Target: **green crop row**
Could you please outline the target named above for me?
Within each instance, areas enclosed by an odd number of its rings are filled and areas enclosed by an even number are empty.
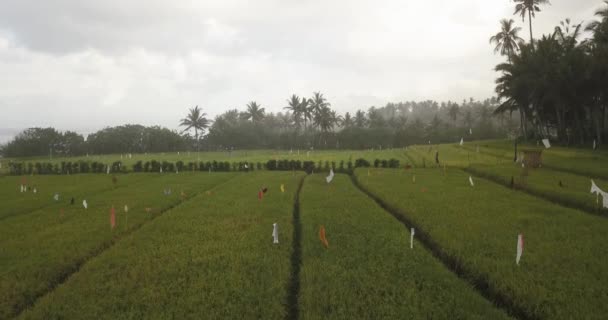
[[[591,185],[591,180],[587,177],[551,169],[545,167],[534,169],[527,169],[515,164],[508,164],[499,166],[473,166],[466,169],[469,173],[486,178],[501,184],[510,188],[521,190],[559,204],[588,212],[594,214],[598,214],[608,216],[608,209],[603,208],[601,197],[590,193]],[[595,182],[601,189],[608,190],[608,182],[596,178]]]
[[[0,221],[8,217],[18,215],[49,206],[54,206],[58,211],[61,206],[65,206],[69,204],[73,196],[81,201],[86,194],[93,194],[102,192],[117,188],[122,188],[137,182],[144,178],[144,175],[127,175],[118,177],[113,181],[112,177],[104,175],[82,174],[84,175],[72,175],[59,177],[55,176],[39,176],[41,175],[22,177],[8,176],[0,178]],[[27,191],[21,192],[21,185],[27,186]],[[60,199],[55,202],[54,197],[57,193]],[[81,187],[86,184],[86,188]]]
[[[286,315],[285,306],[290,275],[290,256],[292,245],[292,222],[293,198],[302,174],[258,172],[240,176],[212,190],[211,194],[196,197],[163,215],[130,235],[86,264],[64,284],[40,300],[34,308],[21,315],[25,319],[78,318],[113,319],[122,318],[147,319],[152,318],[167,319],[205,318],[280,319]],[[273,223],[278,223],[279,244],[273,244]],[[263,187],[268,189],[262,200],[258,199],[258,190]],[[286,192],[279,191],[282,184]]]
[[[356,176],[361,185],[381,199],[400,216],[405,216],[434,241],[440,251],[458,263],[458,267],[481,286],[486,285],[489,290],[508,299],[510,303],[523,311],[527,317],[544,319],[601,318],[608,313],[608,306],[605,302],[608,280],[604,275],[608,265],[608,259],[602,258],[608,255],[608,223],[606,219],[556,205],[529,195],[515,191],[482,179],[474,178],[474,188],[470,184],[468,174],[460,170],[413,169],[407,172],[397,172],[393,170],[374,170],[372,174],[366,174],[364,170],[356,170]],[[525,250],[519,267],[515,262],[517,234],[523,234],[525,238]]]
[[[347,175],[336,175],[331,184],[327,184],[323,176],[314,174],[306,179],[301,195],[302,251],[301,289],[299,299],[302,319],[502,319],[508,317],[476,292],[465,282],[459,279],[439,262],[416,240],[410,250],[410,232],[393,217],[356,188]],[[319,230],[322,225],[325,229],[329,246],[325,249],[319,238]]]
[[[159,178],[148,177],[127,187],[119,188],[104,192],[97,192],[95,183],[83,181],[78,185],[82,194],[87,194],[88,209],[83,208],[80,197],[78,204],[59,207],[55,205],[25,214],[11,217],[3,220],[0,226],[0,269],[3,273],[0,279],[0,318],[8,318],[17,314],[34,303],[42,295],[51,290],[71,274],[79,269],[82,264],[110,246],[124,235],[128,234],[150,220],[158,216],[164,211],[230,178],[232,174],[182,174],[163,176]],[[110,225],[110,209],[113,205],[115,209],[116,225],[113,230]],[[71,194],[64,194],[65,198]],[[126,204],[128,212],[124,209]]]

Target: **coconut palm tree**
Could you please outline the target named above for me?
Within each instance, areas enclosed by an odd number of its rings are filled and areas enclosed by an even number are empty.
[[[209,127],[210,122],[205,116],[207,115],[196,105],[195,108],[191,108],[188,115],[180,121],[180,126],[186,127],[183,132],[193,129],[195,130],[195,137],[197,144],[197,150],[198,152],[199,140],[199,130],[202,134],[205,129]]]
[[[354,124],[353,118],[352,117],[349,112],[346,112],[343,118],[342,122],[342,126],[345,128],[349,128],[353,126]]]
[[[259,123],[265,116],[265,108],[261,108],[261,107],[257,102],[253,101],[252,101],[246,105],[247,109],[244,114],[245,118],[245,119],[249,120],[250,118],[253,123]]]
[[[595,16],[599,17],[601,19],[598,21],[596,20],[589,23],[585,29],[585,30],[593,33],[593,40],[596,44],[599,43],[608,44],[608,1],[604,1],[606,7],[599,9],[595,12]]]
[[[496,44],[494,51],[495,53],[500,52],[500,54],[507,57],[510,62],[510,60],[512,55],[519,49],[519,45],[525,41],[517,35],[521,29],[520,27],[513,27],[514,20],[510,19],[503,19],[500,21],[501,25],[501,31],[493,36],[489,40],[491,44]]]
[[[312,112],[310,106],[311,100],[304,97],[303,96],[300,102],[299,107],[299,111],[302,116],[304,120],[304,129],[306,133],[307,127],[307,123],[312,120]]]
[[[318,117],[320,117],[320,114],[325,107],[329,107],[330,105],[324,97],[322,93],[318,92],[313,92],[313,96],[310,100],[310,102],[309,109],[311,113],[313,118]],[[315,125],[318,126],[318,122],[316,122]]]
[[[357,128],[363,128],[366,126],[367,122],[366,116],[364,111],[360,110],[357,110],[356,115],[355,113],[354,123]]]
[[[283,108],[287,110],[292,113],[292,117],[296,126],[297,131],[300,127],[301,123],[303,114],[302,115],[301,104],[300,98],[296,95],[294,94],[290,97],[291,98],[287,100],[288,106],[287,106]]]
[[[530,38],[530,42],[533,48],[532,18],[534,18],[536,12],[540,12],[540,6],[545,4],[549,4],[549,0],[514,0],[515,4],[516,3],[514,15],[518,15],[518,14],[522,17],[522,21],[524,21],[527,14],[529,22]]]
[[[455,104],[451,104],[448,108],[448,112],[449,116],[455,124],[458,116],[460,113],[460,109],[458,105],[459,104],[453,103]]]

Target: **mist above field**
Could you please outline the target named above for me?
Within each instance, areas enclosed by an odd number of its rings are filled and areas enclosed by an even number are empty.
[[[229,109],[242,108],[249,100],[257,100],[268,112],[281,110],[290,94],[307,95],[321,90],[339,113],[383,105],[390,101],[432,100],[457,101],[471,97],[483,99],[493,96],[495,72],[491,69],[503,58],[493,54],[487,39],[499,29],[498,19],[512,16],[525,30],[526,24],[513,15],[513,4],[509,1],[392,1],[379,3],[370,1],[299,2],[291,1],[233,1],[210,4],[163,1],[102,1],[97,2],[4,0],[0,12],[0,127],[9,134],[0,134],[3,143],[23,128],[52,126],[62,130],[73,130],[87,134],[107,126],[137,123],[175,128],[187,108],[200,105],[211,118]],[[569,16],[574,21],[589,20],[602,2],[593,0],[578,1],[554,0],[534,21],[535,34],[551,32],[557,22]]]

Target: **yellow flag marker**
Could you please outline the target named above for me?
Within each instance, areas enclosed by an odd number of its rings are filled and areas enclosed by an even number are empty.
[[[285,184],[281,184],[280,189],[283,194],[285,192],[284,185]]]

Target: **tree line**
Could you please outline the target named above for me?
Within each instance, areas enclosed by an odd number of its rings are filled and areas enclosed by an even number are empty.
[[[60,132],[52,128],[31,128],[23,131],[12,140],[0,148],[0,152],[4,157],[67,156],[119,153],[146,153],[180,151],[210,151],[240,149],[349,149],[401,147],[414,144],[428,143],[455,142],[464,137],[469,140],[478,139],[503,138],[517,131],[517,119],[505,115],[491,116],[499,104],[495,98],[477,101],[472,98],[460,102],[413,101],[389,103],[382,107],[371,107],[340,115],[333,109],[322,93],[315,92],[310,99],[293,95],[287,99],[283,112],[266,113],[265,108],[255,101],[248,103],[242,111],[231,109],[210,120],[199,106],[190,109],[186,117],[180,121],[183,132],[155,126],[127,125],[105,128],[85,137],[72,131]]]
[[[497,65],[495,69],[500,74],[496,80],[496,92],[501,104],[493,111],[497,114],[518,112],[520,116],[519,135],[525,139],[551,138],[565,144],[592,144],[598,147],[608,138],[607,118],[608,96],[608,1],[594,13],[597,19],[586,24],[582,22],[577,24],[566,18],[557,25],[552,33],[543,35],[538,39],[534,39],[532,31],[532,20],[541,10],[542,6],[549,3],[545,0],[516,0],[515,14],[528,19],[530,34],[529,43],[518,36],[521,28],[515,27],[512,19],[501,19],[501,31],[490,38],[490,42],[496,45],[495,51],[506,57],[506,62]],[[582,38],[584,31],[590,32],[591,37]]]
[[[459,141],[461,138],[472,139],[504,138],[517,132],[517,117],[502,114],[492,116],[499,102],[496,98],[477,101],[472,98],[464,100],[460,104],[452,101],[438,102],[430,100],[389,103],[382,107],[372,107],[357,110],[353,113],[347,112],[342,115],[333,110],[329,101],[319,92],[315,92],[310,99],[293,94],[286,100],[283,112],[269,113],[256,101],[249,102],[243,111],[232,109],[220,114],[211,122],[198,107],[191,109],[187,118],[186,131],[195,128],[189,125],[198,121],[191,116],[198,115],[206,125],[197,127],[195,135],[200,135],[193,140],[206,150],[218,150],[252,148],[308,149],[349,149],[401,147],[413,144],[451,142]]]
[[[23,131],[8,143],[0,147],[0,154],[6,157],[23,157],[46,156],[52,157],[59,156],[77,156],[89,154],[131,153],[162,152],[185,150],[192,144],[191,138],[176,131],[157,126],[147,127],[140,125],[122,125],[124,126],[108,127],[88,135],[86,139],[83,135],[71,131],[61,132],[53,128],[30,128]]]

